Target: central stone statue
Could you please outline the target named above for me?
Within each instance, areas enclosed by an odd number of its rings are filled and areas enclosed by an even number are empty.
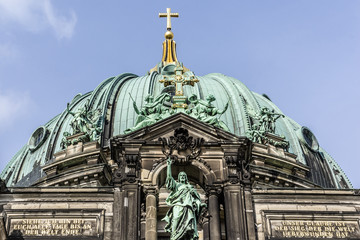
[[[166,202],[170,207],[170,208],[163,220],[167,222],[167,224],[164,231],[172,233],[171,234],[170,240],[197,240],[198,238],[197,224],[199,216],[200,216],[204,208],[206,208],[206,204],[202,203],[199,195],[196,190],[188,181],[187,176],[185,172],[180,172],[178,175],[178,181],[175,181],[171,173],[171,166],[172,162],[169,156],[167,163],[167,171],[166,186],[171,192],[169,196],[167,197]]]

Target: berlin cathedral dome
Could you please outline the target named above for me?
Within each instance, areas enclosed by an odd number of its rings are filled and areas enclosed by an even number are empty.
[[[38,183],[46,175],[41,167],[54,161],[54,154],[63,150],[62,141],[65,133],[73,134],[72,124],[81,111],[86,111],[90,114],[89,121],[96,121],[97,140],[102,148],[108,148],[112,137],[125,135],[132,130],[145,130],[150,124],[137,125],[138,114],[133,105],[135,103],[139,110],[146,105],[147,97],[150,96],[155,99],[166,93],[174,97],[177,85],[173,83],[162,83],[163,79],[170,78],[178,74],[184,78],[184,82],[180,83],[185,101],[189,108],[175,108],[171,107],[174,101],[170,100],[160,104],[166,105],[171,109],[178,110],[154,120],[152,124],[176,114],[184,114],[205,123],[214,131],[221,129],[238,137],[249,137],[256,143],[262,143],[267,142],[271,145],[283,145],[284,152],[294,154],[293,161],[309,169],[306,179],[316,186],[327,188],[350,188],[351,184],[339,166],[321,146],[310,129],[297,123],[286,115],[265,95],[261,95],[250,90],[240,80],[218,73],[211,73],[204,76],[197,76],[176,59],[175,43],[171,37],[164,42],[163,60],[145,76],[138,76],[134,74],[126,73],[106,79],[93,91],[82,95],[76,95],[64,111],[36,130],[32,135],[29,141],[12,159],[1,174],[1,178],[6,179],[7,186],[30,186]],[[212,122],[207,122],[197,116],[188,113],[191,109],[191,96],[196,97],[199,101],[206,102],[209,95],[214,97],[211,103],[215,109],[224,110],[226,103],[228,107],[223,113],[214,115],[213,118],[224,124],[224,128]],[[277,139],[269,142],[265,136],[257,138],[252,135],[255,131],[262,131],[278,137]],[[272,128],[266,129],[264,119],[271,122]],[[189,82],[191,78],[197,81]]]
[[[166,14],[159,14],[168,18],[161,61],[144,76],[126,73],[104,80],[91,92],[76,95],[69,103],[64,102],[64,110],[52,119],[35,130],[28,141],[10,161],[0,175],[0,209],[3,213],[0,223],[0,236],[25,237],[13,239],[44,239],[53,235],[60,239],[78,239],[174,239],[290,239],[341,238],[356,239],[360,236],[358,195],[340,167],[322,147],[310,129],[297,123],[278,108],[268,96],[256,93],[247,88],[240,80],[218,73],[199,76],[178,59],[170,18],[178,16],[169,10]],[[174,215],[189,210],[189,222],[184,220],[174,229]],[[62,229],[55,227],[61,223]],[[185,206],[187,200],[191,207]]]

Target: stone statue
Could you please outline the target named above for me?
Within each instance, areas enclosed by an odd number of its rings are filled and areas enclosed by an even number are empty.
[[[170,240],[197,240],[198,238],[197,223],[202,211],[206,208],[206,204],[202,203],[199,195],[196,190],[188,181],[187,176],[185,172],[180,172],[178,175],[178,181],[175,181],[171,173],[171,167],[172,161],[169,156],[167,163],[167,170],[166,187],[171,191],[169,196],[167,197],[166,202],[170,207],[166,215],[163,220],[167,222],[165,229],[166,232],[170,232],[171,234]]]

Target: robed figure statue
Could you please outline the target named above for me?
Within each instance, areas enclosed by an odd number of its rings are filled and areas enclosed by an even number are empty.
[[[206,204],[202,203],[199,195],[194,187],[188,181],[187,176],[185,172],[180,172],[178,175],[178,181],[175,181],[171,173],[171,166],[172,162],[170,158],[167,161],[167,170],[166,187],[171,191],[169,196],[167,197],[166,202],[170,207],[170,208],[163,220],[167,222],[167,224],[164,231],[172,233],[171,234],[170,240],[197,240],[198,236],[197,225],[198,219],[204,208],[206,208]]]

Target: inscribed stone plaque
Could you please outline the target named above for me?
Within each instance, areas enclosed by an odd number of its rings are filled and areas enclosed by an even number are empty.
[[[10,233],[11,233],[17,230],[21,232],[23,236],[80,236],[97,236],[97,220],[94,218],[55,218],[57,219],[45,218],[40,219],[32,218],[28,218],[26,219],[12,219],[10,225]]]
[[[263,211],[263,221],[265,224],[267,239],[279,240],[290,239],[360,239],[360,234],[359,217],[356,213],[322,212],[289,212]]]
[[[12,211],[6,213],[7,217],[7,229],[11,236],[18,236],[27,237],[33,239],[48,239],[51,237],[69,239],[76,239],[76,237],[80,237],[83,239],[101,239],[103,234],[103,221],[104,211],[100,210],[79,212],[75,211],[69,212],[58,212],[54,211],[50,213],[42,211],[36,212],[33,211],[29,212],[25,210],[25,213],[14,212]]]
[[[271,227],[272,237],[277,238],[306,238],[315,239],[319,238],[326,239],[359,239],[360,233],[359,225],[357,221],[322,221],[300,220],[270,220]]]

